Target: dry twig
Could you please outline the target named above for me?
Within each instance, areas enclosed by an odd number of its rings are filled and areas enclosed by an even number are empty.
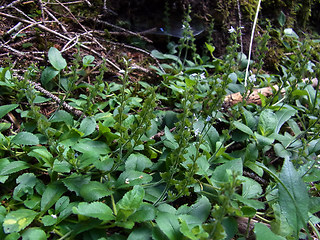
[[[96,19],[95,21],[98,23],[105,25],[126,33],[129,35],[137,36],[138,37],[150,43],[152,43],[152,40],[149,39],[144,36],[142,36],[138,33],[133,32],[124,28],[120,27],[105,21]]]
[[[60,104],[64,107],[63,108],[70,112],[79,117],[85,117],[84,113],[82,111],[75,109],[67,103],[66,102],[62,102],[62,104],[61,104],[61,100],[56,96],[51,93],[45,89],[41,87],[41,85],[30,80],[27,80],[35,89],[42,93],[46,96],[52,99],[57,103],[60,105]],[[22,77],[18,76],[18,78],[22,79]]]
[[[53,34],[65,40],[71,41],[73,40],[69,37],[57,32],[45,26],[39,22],[35,25],[43,30],[44,30]],[[1,12],[0,11],[0,16],[4,16],[5,17],[14,19],[19,21],[24,22],[28,24],[32,24],[35,23],[28,20],[18,17],[14,16],[13,15]],[[81,43],[78,45],[83,48],[91,52],[100,57],[101,57],[101,54],[92,49]],[[108,59],[106,59],[106,62],[112,66],[119,71],[121,70],[117,65]]]

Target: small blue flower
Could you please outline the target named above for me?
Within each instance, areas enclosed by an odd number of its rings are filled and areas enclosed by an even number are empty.
[[[200,131],[198,127],[197,130],[196,128],[194,132],[195,136],[199,135]]]
[[[236,32],[236,31],[233,27],[232,25],[231,27],[228,31],[230,34]]]
[[[212,117],[211,119],[211,116],[207,116],[206,121],[207,122],[211,121]]]
[[[199,75],[196,73],[194,73],[189,76],[193,77],[197,77]]]
[[[197,121],[198,121],[198,119],[195,114],[193,114],[194,120]]]
[[[256,80],[256,75],[255,74],[251,74],[253,75],[249,76],[249,82],[255,82]]]

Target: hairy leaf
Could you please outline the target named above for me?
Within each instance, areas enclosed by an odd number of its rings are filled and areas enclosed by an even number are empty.
[[[70,202],[70,200],[68,196],[63,196],[56,202],[55,207],[55,209],[56,213],[59,213],[66,209]]]
[[[53,157],[51,153],[45,148],[36,148],[29,152],[28,155],[29,156],[35,157],[40,163],[46,163],[50,166],[52,166],[53,162]]]
[[[94,60],[95,58],[95,57],[91,55],[87,55],[85,56],[84,56],[82,60],[83,64],[84,67],[93,66],[95,65],[91,64]]]
[[[165,134],[166,140],[164,142],[165,146],[171,149],[176,149],[178,148],[178,144],[175,139],[173,134],[172,134],[167,126],[165,128]]]
[[[51,226],[57,223],[57,219],[56,215],[54,218],[52,215],[46,215],[41,218],[43,219],[41,219],[44,226]]]
[[[213,173],[212,175],[212,179],[217,180],[215,181],[227,182],[229,179],[227,172],[226,174],[227,169],[238,173],[240,175],[242,175],[243,168],[242,161],[240,158],[239,159],[235,159],[225,163],[217,167],[216,168]]]
[[[140,222],[151,221],[155,219],[156,213],[156,209],[152,204],[146,203],[142,203],[140,207],[129,217],[129,221]]]
[[[127,239],[128,240],[133,240],[142,239],[147,240],[151,239],[150,237],[152,233],[151,229],[145,226],[146,227],[141,227],[136,229],[131,232]]]
[[[126,188],[130,186],[133,186],[150,182],[152,181],[152,176],[143,172],[136,171],[132,170],[130,170],[122,172],[116,182],[116,186],[120,188]]]
[[[33,189],[37,182],[38,181],[36,177],[33,173],[24,173],[24,174],[18,177],[16,181],[19,185],[15,187],[13,194],[13,198],[17,200],[22,200],[19,198],[25,194],[29,194],[32,195],[33,193]]]
[[[109,147],[105,142],[99,141],[94,141],[90,139],[86,138],[82,139],[74,146],[74,149],[78,151],[83,153],[87,153],[94,152],[98,154],[106,154],[111,152],[110,148]]]
[[[60,110],[56,112],[55,113],[51,119],[50,121],[53,122],[64,122],[68,125],[72,126],[73,124],[73,118],[71,114],[63,110]]]
[[[196,203],[190,206],[190,210],[188,214],[191,216],[200,220],[200,223],[204,223],[208,217],[210,213],[211,208],[211,204],[207,197],[203,196],[199,199],[198,199]]]

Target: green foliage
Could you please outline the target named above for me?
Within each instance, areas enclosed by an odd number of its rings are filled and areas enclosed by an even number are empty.
[[[18,104],[9,104],[11,105],[6,105],[0,106],[0,118],[1,118],[11,111],[18,107]]]
[[[265,225],[260,223],[256,223],[255,225],[255,229],[254,230],[258,240],[284,240],[285,238],[275,234],[266,226]]]
[[[3,229],[5,233],[8,233],[19,232],[28,226],[34,219],[37,215],[37,212],[34,211],[29,209],[18,209],[20,210],[12,211],[6,215],[5,219],[3,221]]]
[[[290,54],[281,59],[281,72],[277,74],[263,73],[264,53],[270,37],[269,33],[258,41],[257,52],[262,51],[261,56],[250,62],[252,82],[244,87],[246,56],[239,53],[239,30],[230,29],[230,42],[225,56],[218,58],[214,56],[214,42],[205,43],[210,55],[201,57],[196,52],[189,24],[190,8],[184,22],[186,29],[177,55],[164,53],[154,50],[151,55],[161,60],[161,66],[153,68],[163,80],[157,87],[145,82],[134,83],[130,81],[131,61],[124,58],[122,63],[124,69],[119,72],[120,83],[104,81],[105,63],[100,66],[99,73],[92,85],[79,80],[88,68],[96,66],[94,57],[76,55],[73,63],[69,65],[57,49],[51,48],[48,53],[50,66],[41,70],[30,67],[20,81],[11,74],[10,68],[0,68],[0,91],[8,100],[0,109],[1,124],[6,122],[7,114],[13,114],[21,118],[21,126],[18,132],[3,124],[0,133],[0,174],[1,194],[0,221],[2,225],[0,239],[220,239],[247,238],[251,232],[240,233],[236,218],[259,219],[262,223],[255,223],[254,230],[257,239],[296,239],[320,221],[315,214],[319,209],[319,199],[311,195],[319,193],[318,184],[319,179],[318,156],[320,152],[319,96],[318,91],[319,84],[315,87],[305,78],[312,79],[319,75],[319,65],[309,52],[315,42],[308,39],[302,39],[293,29],[285,28],[286,20],[283,14],[279,18],[278,40]],[[41,83],[48,89],[59,91],[65,101],[84,113],[78,117],[62,109],[62,102],[50,117],[43,116],[36,104],[44,100],[42,93],[36,91],[26,79],[32,78],[36,72],[41,74]],[[248,93],[255,87],[268,87],[273,89],[273,97],[261,97],[261,105],[247,102]],[[226,95],[235,92],[243,94],[243,101],[234,105],[225,102]],[[274,31],[270,25],[266,31]]]
[[[280,179],[281,183],[279,186],[279,204],[282,212],[285,217],[295,233],[296,237],[298,237],[300,229],[306,226],[306,222],[308,221],[309,202],[309,198],[306,187],[302,180],[297,173],[292,163],[287,159],[284,162],[280,175]]]

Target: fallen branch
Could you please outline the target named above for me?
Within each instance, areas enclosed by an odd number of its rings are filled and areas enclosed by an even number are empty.
[[[271,87],[266,87],[258,89],[254,89],[252,93],[246,98],[247,103],[252,103],[260,105],[261,101],[260,94],[268,98],[269,97],[273,96],[273,95],[275,91],[279,91],[279,86],[275,85]],[[225,96],[224,103],[223,105],[226,107],[232,106],[238,103],[243,101],[243,95],[239,92]],[[312,86],[316,88],[318,84],[318,80],[319,79],[315,78],[311,80]],[[279,93],[283,95],[285,93],[285,89],[281,89]],[[307,82],[310,81],[308,78],[302,80],[303,82]]]
[[[278,86],[274,86],[273,85],[273,89],[271,87],[266,87],[258,89],[254,89],[252,93],[246,98],[247,103],[252,103],[256,104],[261,105],[261,100],[259,94],[266,96],[264,97],[269,97],[273,95],[273,90],[274,88],[274,90],[278,91],[279,89],[279,87]],[[232,106],[243,101],[243,94],[242,94],[239,92],[238,92],[226,96],[223,104],[225,107],[228,106]],[[282,88],[281,93],[283,93],[286,91],[283,89]]]
[[[62,104],[61,104],[61,100],[59,98],[48,91],[41,87],[39,83],[36,83],[30,80],[27,80],[34,88],[48,97],[49,97],[58,103],[62,105],[63,108],[75,115],[79,117],[81,117],[79,116],[85,117],[84,113],[81,111],[74,108],[67,103],[63,101]]]
[[[60,103],[62,107],[69,112],[79,117],[86,117],[84,113],[81,111],[74,108],[67,103],[66,102],[62,102],[62,105],[61,103],[61,99],[56,96],[48,91],[42,87],[41,87],[40,83],[37,83],[32,81],[28,79],[25,80],[30,84],[37,90],[42,93],[46,96],[52,99],[58,104],[60,105]],[[24,80],[24,78],[23,77],[19,75],[14,75],[20,80]]]

